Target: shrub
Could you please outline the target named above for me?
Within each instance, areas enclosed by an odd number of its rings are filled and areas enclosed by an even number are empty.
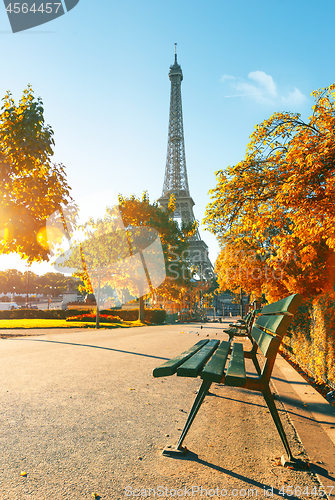
[[[294,317],[291,325],[286,336],[283,340],[282,349],[292,360],[302,368],[312,374],[317,382],[335,386],[335,293],[331,292],[312,298],[305,299]]]
[[[124,310],[121,309],[115,310],[108,309],[110,310],[100,310],[100,318],[113,318],[110,322],[125,321],[134,321],[138,320],[138,309]],[[165,310],[159,309],[145,309],[145,322],[152,324],[163,324],[166,319],[166,314]],[[89,312],[81,311],[73,317],[71,314],[71,321],[76,321],[72,318],[94,318],[91,321],[95,321],[95,312]],[[77,321],[81,321],[81,319],[75,319]],[[92,319],[87,319],[88,322]],[[85,319],[82,319],[82,321],[86,321]],[[73,313],[73,310],[70,311]]]
[[[81,314],[76,316],[72,316],[67,318],[66,321],[74,321],[91,322],[95,322],[96,320],[96,314],[94,313],[90,313],[86,314]],[[99,314],[100,320],[101,322],[110,323],[120,323],[123,321],[120,317],[116,316],[110,316],[103,314]]]
[[[124,321],[134,321],[138,320],[138,314],[139,314],[137,309],[126,310],[118,309],[108,309],[106,310],[102,310],[100,311],[100,315],[112,316],[116,316],[123,320]]]
[[[166,311],[162,309],[149,309],[145,310],[145,322],[153,324],[163,324],[166,320]]]
[[[65,319],[67,311],[59,310],[55,310],[21,309],[9,311],[0,311],[0,319]]]

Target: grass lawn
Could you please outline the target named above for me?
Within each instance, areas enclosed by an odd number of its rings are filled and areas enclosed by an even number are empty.
[[[58,319],[9,319],[7,320],[0,320],[0,329],[21,329],[44,328],[95,328],[95,323],[89,322],[67,322],[66,320]],[[100,322],[100,328],[107,328],[111,329],[116,328],[121,328],[142,326],[142,323],[138,321],[124,321],[121,323],[117,323],[113,324]]]

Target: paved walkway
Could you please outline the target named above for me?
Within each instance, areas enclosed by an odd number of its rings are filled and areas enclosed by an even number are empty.
[[[80,500],[92,498],[94,492],[102,500],[117,500],[130,497],[189,498],[256,497],[316,499],[325,487],[329,496],[334,485],[335,465],[334,444],[335,410],[283,360],[279,358],[274,376],[275,389],[279,392],[278,406],[294,455],[314,461],[311,471],[296,471],[281,467],[278,463],[284,450],[264,401],[260,395],[214,383],[185,441],[190,453],[183,459],[163,457],[160,450],[167,444],[175,444],[200,384],[199,380],[171,377],[153,379],[152,369],[207,336],[225,339],[221,324],[206,324],[203,329],[197,324],[109,330],[58,330],[36,331],[37,335],[0,340],[1,378],[0,391],[1,395],[0,500]]]

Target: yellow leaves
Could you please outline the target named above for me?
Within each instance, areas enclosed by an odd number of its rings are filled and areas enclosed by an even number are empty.
[[[282,273],[281,279],[271,278],[262,281],[269,286],[269,294],[277,295],[285,290],[318,293],[327,285],[323,277],[326,251],[335,248],[335,206],[334,202],[335,190],[335,105],[335,84],[325,89],[320,89],[312,93],[317,103],[313,106],[314,114],[308,123],[304,123],[298,113],[275,113],[261,124],[256,126],[248,144],[245,160],[232,167],[226,168],[226,176],[220,171],[215,189],[211,190],[211,203],[207,206],[205,222],[211,231],[218,235],[224,246],[232,242],[237,245],[250,245],[259,250],[264,247],[279,254],[277,259],[268,259],[267,264]],[[237,264],[220,255],[217,264],[221,283],[238,285],[238,279],[244,286],[248,286],[245,274],[232,278],[231,270],[239,269]],[[244,263],[244,271],[251,269]],[[284,255],[292,255],[282,261]]]
[[[326,242],[327,246],[333,250],[335,250],[335,235],[332,236],[326,239]]]
[[[254,292],[257,296],[261,293],[260,278],[264,264],[257,256],[256,251],[249,247],[242,244],[235,243],[225,245],[222,249],[216,262],[215,270],[218,274],[218,280],[221,290],[225,290],[228,288],[234,290],[241,287],[248,293]]]
[[[47,232],[46,228],[41,228],[37,234],[36,239],[39,245],[43,247],[44,249],[48,250],[49,248],[49,246]]]
[[[13,237],[14,233],[13,226],[9,223],[4,228],[0,229],[0,240],[3,240],[3,243],[10,243]]]
[[[44,124],[42,101],[34,98],[32,88],[28,86],[17,106],[8,91],[0,116],[0,138],[3,157],[3,163],[6,167],[5,178],[2,182],[3,191],[1,201],[2,206],[10,215],[14,238],[9,234],[1,234],[5,237],[6,251],[20,252],[30,259],[38,261],[49,258],[49,247],[46,242],[47,238],[42,233],[37,235],[40,228],[51,213],[59,208],[61,204],[71,201],[63,167],[51,164],[52,147],[54,143],[51,128]]]
[[[169,211],[174,212],[176,207],[176,198],[174,194],[172,193],[171,193],[168,205],[168,209]]]
[[[42,227],[38,232],[36,236],[36,240],[38,244],[44,248],[45,250],[49,250],[51,248],[55,245],[61,243],[64,236],[64,232],[62,232],[59,228],[55,227],[48,227],[50,228]]]

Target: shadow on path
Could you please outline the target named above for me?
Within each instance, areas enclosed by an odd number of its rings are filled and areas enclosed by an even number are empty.
[[[304,380],[302,381],[298,381],[294,380],[295,381],[290,381],[289,384],[293,386],[294,385],[305,385],[308,383]],[[271,380],[276,380],[286,383],[289,381],[286,378],[282,377],[282,378],[277,376],[273,376],[272,375]],[[312,385],[311,387],[313,388]],[[310,385],[309,383],[308,385]]]
[[[276,394],[276,398],[285,404],[285,403],[307,412],[309,412],[308,406],[306,407],[303,402],[301,402],[294,398],[290,398],[286,396],[277,396]],[[231,398],[226,396],[222,396],[214,393],[209,393],[208,395],[234,402],[241,403],[248,405],[256,406],[268,410],[267,404],[262,405],[257,403],[240,400],[236,398]],[[283,408],[277,408],[278,412],[289,413],[287,414],[295,415],[303,419],[315,422],[315,420],[313,417],[309,417],[300,413],[295,412],[291,410],[287,408],[281,409]],[[322,424],[326,424],[333,425],[333,421],[319,420],[318,419],[318,423]],[[326,411],[322,412],[322,407],[318,406],[318,413],[324,413],[327,417],[328,415]]]
[[[263,497],[278,495],[278,496],[283,495],[277,487],[272,489],[272,485],[268,485],[260,482],[238,473],[206,461],[199,458],[197,454],[192,452],[188,450],[187,456],[174,457],[176,456],[167,457],[176,460],[180,460],[187,461],[196,462],[209,468],[219,472],[223,473],[232,478],[240,480],[254,488],[258,488],[264,491],[271,490],[270,496],[263,492]],[[317,473],[321,475],[328,475],[327,470],[318,467]],[[301,498],[290,494],[289,498],[292,500],[301,500]],[[246,488],[234,488],[237,491],[242,490],[244,491],[249,489]],[[253,494],[249,495],[253,497]],[[258,497],[257,493],[255,496]]]
[[[135,352],[116,349],[99,346],[93,345],[75,343],[69,342],[60,341],[46,340],[38,339],[34,339],[24,338],[26,339],[21,339],[19,340],[23,340],[35,342],[41,342],[52,343],[68,345],[78,346],[89,347],[99,349],[108,350],[116,352],[130,354],[140,356],[153,358],[165,361],[171,359],[169,358],[161,357],[157,356],[140,353]]]

